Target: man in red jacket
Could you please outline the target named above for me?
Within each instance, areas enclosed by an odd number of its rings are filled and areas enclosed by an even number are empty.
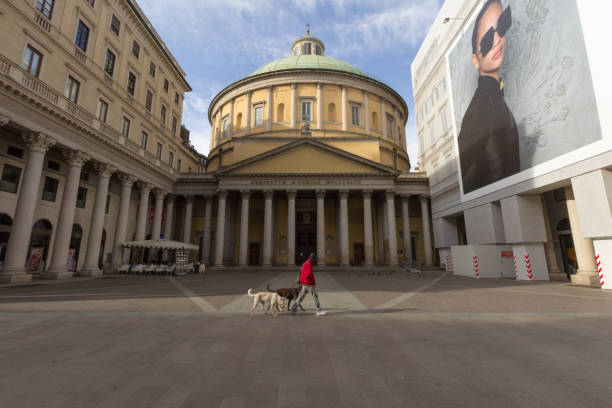
[[[314,274],[313,267],[317,262],[317,256],[312,252],[309,257],[302,267],[300,274],[299,283],[303,286],[297,300],[293,305],[291,309],[291,314],[295,314],[299,305],[300,305],[307,293],[310,292],[314,299],[317,317],[326,315],[326,311],[322,310],[319,302],[318,295],[315,288],[316,284]]]

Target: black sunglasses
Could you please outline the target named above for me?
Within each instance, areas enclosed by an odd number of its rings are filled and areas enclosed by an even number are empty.
[[[496,31],[500,37],[504,37],[512,23],[511,8],[509,4],[504,11],[500,15],[497,22],[497,28],[490,27],[489,29],[482,38],[480,42],[480,51],[483,57],[487,55],[493,46],[494,42],[494,35]]]

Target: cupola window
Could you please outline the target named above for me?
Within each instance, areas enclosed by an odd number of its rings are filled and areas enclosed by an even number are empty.
[[[312,43],[304,43],[302,47],[302,54],[308,54],[308,55],[312,53],[311,50]]]
[[[313,102],[309,100],[307,101],[302,101],[302,121],[311,121],[312,103]]]
[[[315,45],[315,54],[318,55],[322,55],[322,50],[320,45]]]

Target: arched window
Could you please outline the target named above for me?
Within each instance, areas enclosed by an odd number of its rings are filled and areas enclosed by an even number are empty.
[[[281,103],[277,106],[277,110],[276,121],[278,122],[282,122],[285,120],[284,117],[284,105],[285,104]]]
[[[336,108],[334,103],[330,103],[328,106],[328,121],[332,122],[336,121]]]
[[[241,129],[242,125],[242,113],[238,113],[237,117],[236,118],[236,130],[237,130]]]
[[[377,112],[372,112],[372,123],[371,125],[373,129],[377,130],[379,129],[378,124],[378,117]]]

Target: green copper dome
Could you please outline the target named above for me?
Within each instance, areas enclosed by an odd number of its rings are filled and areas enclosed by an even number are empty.
[[[251,73],[248,77],[252,77],[260,74],[293,69],[301,70],[302,69],[319,69],[339,71],[369,77],[365,73],[346,62],[331,57],[320,55],[302,54],[281,58],[271,62],[263,66]]]

